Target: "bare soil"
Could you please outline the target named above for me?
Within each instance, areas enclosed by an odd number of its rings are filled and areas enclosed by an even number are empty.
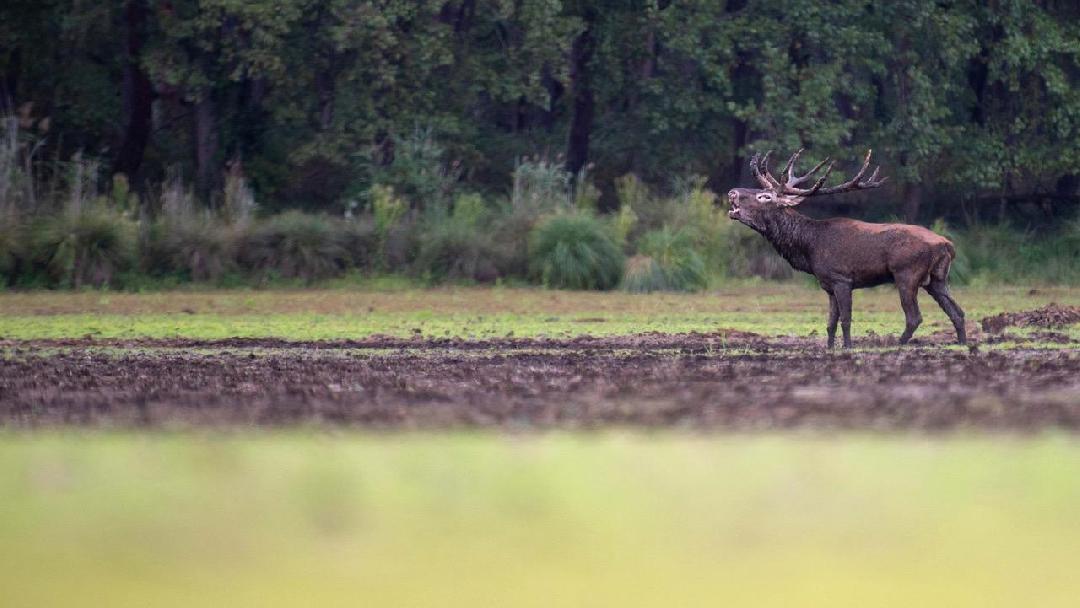
[[[1040,349],[1035,347],[1004,350],[942,348],[952,333],[933,334],[914,347],[858,352],[827,352],[818,339],[767,339],[745,332],[679,335],[659,334],[603,338],[549,339],[507,339],[480,341],[373,338],[357,341],[299,343],[273,339],[84,341],[0,341],[0,427],[21,428],[57,426],[142,427],[352,426],[382,429],[491,427],[512,430],[560,428],[671,427],[729,431],[788,429],[842,430],[1080,430],[1080,349]],[[892,346],[896,337],[858,340],[856,346]],[[1068,336],[1048,333],[1035,339],[1070,343]]]
[[[1062,306],[1052,303],[1046,306],[1034,310],[1018,312],[1004,312],[996,315],[983,318],[981,324],[983,331],[994,333],[999,333],[1008,327],[1025,327],[1058,328],[1080,322],[1080,307],[1072,306]]]

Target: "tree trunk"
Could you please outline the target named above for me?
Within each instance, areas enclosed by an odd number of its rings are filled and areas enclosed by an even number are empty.
[[[10,61],[7,69],[0,84],[0,114],[5,115],[9,115],[15,112],[16,105],[17,89],[19,73],[21,68],[21,49],[15,48],[11,50],[9,57]]]
[[[742,184],[744,175],[749,173],[747,160],[742,151],[747,142],[748,128],[745,121],[738,119],[732,119],[734,132],[733,137],[732,164],[730,168],[729,175],[730,183],[731,187],[736,187]]]
[[[595,49],[595,40],[593,30],[595,16],[588,12],[585,17],[585,28],[573,41],[570,58],[570,80],[572,115],[567,147],[565,168],[573,176],[577,176],[588,162],[589,145],[594,113],[594,99],[589,70],[589,65]]]
[[[127,121],[124,136],[113,165],[113,173],[125,173],[133,182],[142,163],[151,132],[153,93],[152,84],[139,64],[139,60],[145,41],[145,28],[148,11],[143,0],[130,0],[125,7],[126,39],[127,53],[123,78],[123,106]]]
[[[212,191],[216,179],[215,160],[217,154],[218,140],[215,103],[211,96],[210,92],[206,92],[202,100],[196,103],[195,114],[195,144],[196,186],[199,196],[207,200]]]
[[[319,107],[319,111],[318,122],[320,131],[327,131],[332,127],[334,114],[336,94],[336,73],[333,67],[335,58],[332,54],[330,61],[331,67],[324,71],[320,71],[316,76],[315,82]]]
[[[908,223],[916,223],[918,218],[923,196],[923,192],[922,185],[918,183],[907,183],[904,189],[904,220]]]

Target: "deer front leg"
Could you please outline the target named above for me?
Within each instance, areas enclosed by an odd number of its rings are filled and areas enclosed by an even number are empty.
[[[827,332],[828,338],[827,347],[832,350],[835,346],[835,337],[839,316],[839,311],[837,299],[833,293],[828,292],[830,309],[827,328]]]
[[[837,305],[838,314],[843,336],[843,348],[852,348],[852,343],[850,335],[850,330],[852,314],[852,289],[850,284],[842,283],[833,286],[833,290]]]

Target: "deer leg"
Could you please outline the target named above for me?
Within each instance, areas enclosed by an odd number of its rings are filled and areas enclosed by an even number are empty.
[[[843,348],[852,348],[850,332],[852,309],[852,289],[850,285],[845,284],[833,285],[834,293],[837,304],[837,310],[842,331],[843,337]]]
[[[907,344],[916,330],[922,322],[922,318],[917,301],[918,287],[918,282],[906,280],[897,282],[901,303],[906,319],[906,324],[905,329],[899,339],[900,345]]]
[[[926,289],[946,314],[952,323],[956,332],[958,344],[966,344],[965,316],[963,311],[951,296],[948,284],[943,281],[937,280],[932,280]]]
[[[827,328],[828,341],[827,345],[829,349],[833,349],[835,345],[835,338],[837,326],[840,314],[837,299],[833,293],[828,293],[830,309]]]

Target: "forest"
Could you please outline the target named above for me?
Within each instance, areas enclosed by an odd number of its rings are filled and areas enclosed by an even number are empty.
[[[376,0],[7,0],[0,10],[0,279],[12,286],[134,286],[148,282],[314,281],[355,272],[409,274],[426,280],[529,281],[557,287],[695,290],[727,277],[785,278],[791,271],[753,233],[726,220],[721,192],[750,182],[748,159],[771,148],[779,158],[805,146],[805,164],[831,156],[849,171],[870,148],[889,181],[880,191],[814,201],[808,213],[930,224],[959,242],[958,281],[1071,283],[1080,280],[1080,147],[1080,2],[1037,1],[673,0]]]

